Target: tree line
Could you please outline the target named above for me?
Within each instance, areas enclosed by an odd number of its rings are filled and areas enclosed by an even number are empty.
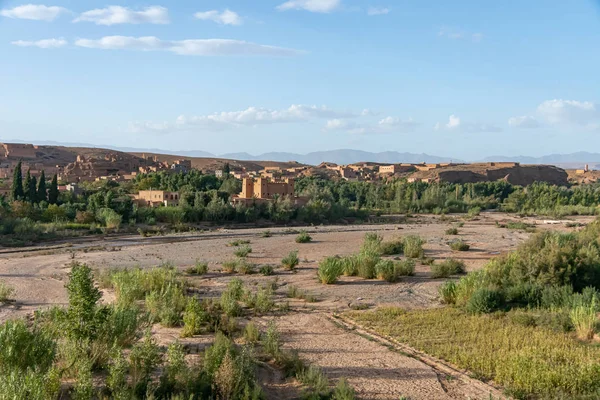
[[[40,173],[39,183],[36,177],[31,175],[31,170],[28,169],[24,182],[22,174],[22,163],[20,160],[14,169],[10,195],[11,201],[25,201],[33,204],[37,204],[42,202],[46,202],[50,204],[57,204],[59,195],[58,184],[58,179],[56,174],[54,174],[48,188],[44,169]]]

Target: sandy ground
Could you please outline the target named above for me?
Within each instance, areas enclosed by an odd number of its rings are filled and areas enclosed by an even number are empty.
[[[233,258],[234,248],[226,246],[234,239],[250,239],[252,250],[248,260],[258,265],[270,264],[277,268],[282,257],[298,249],[301,262],[296,273],[278,270],[276,276],[249,275],[240,277],[249,285],[259,285],[277,279],[277,295],[283,302],[290,286],[295,286],[317,296],[319,302],[313,303],[290,299],[292,312],[277,319],[286,344],[299,350],[301,358],[322,366],[330,378],[348,377],[362,398],[398,399],[401,394],[411,399],[490,398],[487,394],[473,389],[473,385],[446,379],[434,368],[346,330],[333,323],[326,317],[337,311],[344,311],[356,306],[398,305],[407,308],[425,308],[438,306],[437,289],[442,280],[431,279],[428,266],[417,264],[416,275],[395,284],[342,277],[339,284],[324,286],[316,281],[316,271],[319,261],[330,255],[346,255],[358,252],[366,232],[379,232],[386,240],[415,233],[426,240],[425,256],[440,259],[454,257],[464,259],[468,270],[480,269],[491,257],[511,250],[528,237],[530,233],[496,227],[496,221],[518,220],[515,216],[496,213],[485,213],[473,220],[467,220],[457,236],[445,236],[445,230],[456,222],[464,220],[460,217],[418,216],[402,224],[325,226],[307,228],[314,241],[307,244],[295,244],[295,234],[284,228],[271,229],[272,237],[264,238],[260,236],[264,229],[220,230],[197,234],[186,234],[155,238],[128,237],[78,241],[67,247],[31,248],[16,252],[0,248],[0,280],[16,288],[14,304],[0,306],[0,321],[28,314],[39,308],[67,303],[65,287],[70,262],[75,261],[86,263],[94,268],[152,267],[167,261],[184,270],[200,259],[209,263],[209,275],[189,279],[203,296],[218,296],[232,276],[220,272],[220,263]],[[282,398],[281,393],[294,397],[288,384],[281,386],[277,372],[265,367],[261,369],[261,374],[267,382],[269,398]],[[471,251],[457,253],[450,250],[447,243],[459,237],[471,245]],[[568,230],[564,223],[552,224],[542,220],[524,219],[525,222],[537,223],[537,229],[551,229]],[[174,340],[176,333],[162,330],[161,336],[164,341]],[[580,217],[576,221],[586,223],[594,218]],[[208,341],[204,337],[197,345],[202,346]]]

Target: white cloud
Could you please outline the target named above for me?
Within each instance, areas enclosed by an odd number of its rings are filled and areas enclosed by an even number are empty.
[[[340,0],[290,0],[276,7],[279,11],[296,10],[304,10],[312,12],[321,13],[329,13],[335,11],[340,8],[342,1]]]
[[[496,132],[500,132],[503,130],[499,127],[491,124],[465,122],[459,117],[455,115],[450,115],[448,122],[446,124],[442,124],[438,122],[433,128],[438,131],[443,130],[456,132],[469,133]]]
[[[483,40],[484,36],[482,33],[470,33],[459,29],[447,27],[443,27],[438,31],[438,36],[447,38],[455,40],[470,40],[475,43],[479,43]]]
[[[509,126],[515,128],[530,129],[534,129],[539,127],[540,125],[536,118],[532,116],[519,116],[517,117],[511,117],[508,121]]]
[[[552,124],[559,124],[584,126],[593,127],[597,126],[600,121],[600,108],[595,103],[587,101],[564,100],[560,99],[555,99],[546,101],[539,105],[537,110],[540,115]]]
[[[367,9],[367,14],[370,16],[386,15],[387,13],[388,15],[391,10],[389,8],[379,7],[369,7],[368,11]]]
[[[28,41],[20,40],[11,42],[11,44],[22,47],[36,47],[46,49],[65,47],[68,43],[67,41],[61,38],[59,39],[51,38],[53,39],[47,39],[35,41]]]
[[[167,24],[170,22],[167,8],[159,6],[153,6],[147,7],[140,11],[135,11],[129,8],[118,6],[109,6],[102,9],[94,9],[83,13],[72,22],[92,22],[98,25],[104,25],[108,26],[118,24],[141,24],[145,23],[154,24]]]
[[[194,16],[196,19],[213,21],[214,22],[225,25],[233,25],[237,26],[243,24],[243,18],[239,16],[236,12],[227,9],[222,12],[215,10],[208,11],[204,12],[197,12]]]
[[[335,110],[325,106],[293,105],[288,108],[276,110],[257,107],[252,107],[239,111],[223,112],[197,116],[179,116],[173,124],[148,122],[135,122],[130,124],[130,131],[135,132],[149,131],[158,132],[173,130],[187,130],[195,128],[200,128],[215,131],[238,127],[248,127],[273,124],[300,123],[329,118],[349,118],[358,117],[358,114],[352,112]]]
[[[389,116],[380,120],[376,124],[368,123],[358,123],[339,118],[328,120],[324,128],[327,131],[343,131],[352,134],[372,134],[395,133],[401,133],[412,132],[418,124],[410,118],[406,120]]]
[[[41,5],[28,4],[9,9],[0,9],[0,15],[9,18],[33,20],[48,21],[52,21],[59,17],[61,14],[69,12],[68,10],[62,7]]]
[[[276,56],[290,56],[302,54],[301,51],[273,46],[263,45],[238,40],[220,39],[192,39],[176,41],[165,41],[153,36],[143,37],[113,36],[107,36],[97,40],[91,39],[80,39],[75,42],[75,46],[100,49],[121,50],[156,51],[166,51],[181,55],[212,56],[226,56],[253,55]]]

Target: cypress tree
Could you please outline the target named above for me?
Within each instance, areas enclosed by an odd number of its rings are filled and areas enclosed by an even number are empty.
[[[29,201],[33,204],[38,202],[37,195],[37,180],[35,176],[32,176],[29,183],[28,190],[28,197]]]
[[[20,160],[16,166],[14,170],[12,185],[11,189],[11,193],[13,201],[21,200],[24,198],[24,194],[22,176],[21,166],[22,164]]]
[[[47,201],[46,179],[44,170],[42,170],[40,177],[39,184],[38,182],[37,197],[37,201],[40,202],[47,202]]]
[[[28,169],[25,180],[23,184],[23,190],[24,192],[23,199],[27,201],[31,201],[30,196],[31,176],[30,169]]]
[[[55,173],[52,179],[48,193],[48,202],[51,204],[57,204],[58,200],[58,193],[59,195],[58,186],[57,176]]]

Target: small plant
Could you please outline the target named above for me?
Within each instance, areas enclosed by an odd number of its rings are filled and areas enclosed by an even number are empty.
[[[14,288],[8,285],[1,281],[0,282],[0,303],[5,303],[9,301],[10,301],[11,297],[14,293]]]
[[[265,352],[273,358],[278,359],[282,351],[281,349],[280,334],[274,321],[271,320],[263,337],[262,344]]]
[[[395,273],[399,276],[413,276],[415,273],[415,266],[416,264],[414,260],[410,259],[405,259],[394,264]]]
[[[349,385],[346,379],[341,378],[338,382],[332,394],[331,399],[334,400],[356,400],[356,395],[355,390]]]
[[[424,254],[423,245],[425,243],[423,239],[415,235],[411,235],[404,238],[404,253],[406,257],[413,258],[422,258]]]
[[[373,279],[376,277],[377,273],[376,267],[381,259],[378,255],[371,253],[362,253],[358,255],[357,275],[364,279]]]
[[[381,245],[383,240],[382,236],[374,232],[369,232],[365,234],[364,242],[361,247],[360,253],[362,254],[374,256],[381,256]]]
[[[585,304],[576,306],[571,310],[570,315],[576,333],[579,339],[584,340],[590,340],[594,337],[597,320],[596,311],[596,296],[593,296],[589,305]]]
[[[298,251],[296,249],[295,251],[291,251],[287,256],[283,258],[281,262],[283,267],[287,270],[292,271],[296,270],[295,269],[299,263]]]
[[[477,314],[490,313],[498,309],[502,302],[501,295],[498,290],[483,287],[475,290],[473,294],[466,304],[467,311],[473,314]]]
[[[199,261],[196,261],[195,265],[187,269],[186,272],[191,275],[203,275],[207,273],[208,271],[208,263]]]
[[[458,240],[454,241],[449,244],[450,248],[454,251],[467,251],[470,249],[470,245],[469,245],[462,240]]]
[[[308,234],[308,232],[303,230],[300,233],[295,239],[296,243],[308,243],[312,241],[312,237]]]
[[[226,273],[234,273],[236,270],[237,264],[237,260],[229,260],[222,263],[222,271]]]
[[[228,244],[229,247],[238,247],[244,245],[248,245],[252,242],[249,240],[244,240],[238,239],[233,241]]]
[[[255,344],[259,342],[260,340],[260,332],[258,326],[253,322],[251,321],[246,324],[244,331],[244,338],[246,342],[247,343],[251,344]]]
[[[253,274],[256,272],[256,268],[255,264],[249,262],[245,259],[241,259],[237,260],[235,270],[238,273],[246,275]]]
[[[200,302],[194,297],[193,297],[188,300],[183,316],[184,326],[181,335],[183,337],[190,337],[201,333],[202,327],[204,323],[208,322],[209,318],[208,314],[203,308]]]
[[[443,304],[455,304],[456,300],[456,291],[457,287],[455,282],[449,281],[441,285],[439,289],[440,298]]]
[[[452,258],[450,258],[440,263],[435,263],[430,266],[432,273],[432,278],[446,278],[452,275],[460,274],[465,272],[465,265],[463,261]]]
[[[320,262],[317,273],[320,282],[324,284],[331,284],[335,283],[343,271],[343,266],[340,257],[328,257]]]
[[[311,364],[309,367],[304,369],[298,374],[297,378],[301,383],[307,387],[305,396],[308,398],[313,398],[317,399],[321,398],[325,398],[330,394],[329,383],[321,369]]]
[[[404,249],[404,241],[401,239],[397,239],[390,241],[380,243],[380,255],[398,255],[403,253]]]
[[[399,278],[395,271],[394,264],[393,260],[381,260],[376,264],[377,277],[388,282],[392,283],[397,282]]]
[[[269,238],[273,236],[272,232],[270,230],[266,230],[266,231],[261,232],[260,237],[265,238]]]
[[[274,275],[274,268],[270,265],[263,265],[259,268],[259,272],[264,276],[269,276]]]
[[[446,235],[458,235],[458,229],[455,227],[450,227],[452,228],[448,228],[445,232]]]
[[[252,254],[252,249],[250,246],[246,245],[239,247],[234,251],[234,255],[240,258],[246,258],[251,252]]]

